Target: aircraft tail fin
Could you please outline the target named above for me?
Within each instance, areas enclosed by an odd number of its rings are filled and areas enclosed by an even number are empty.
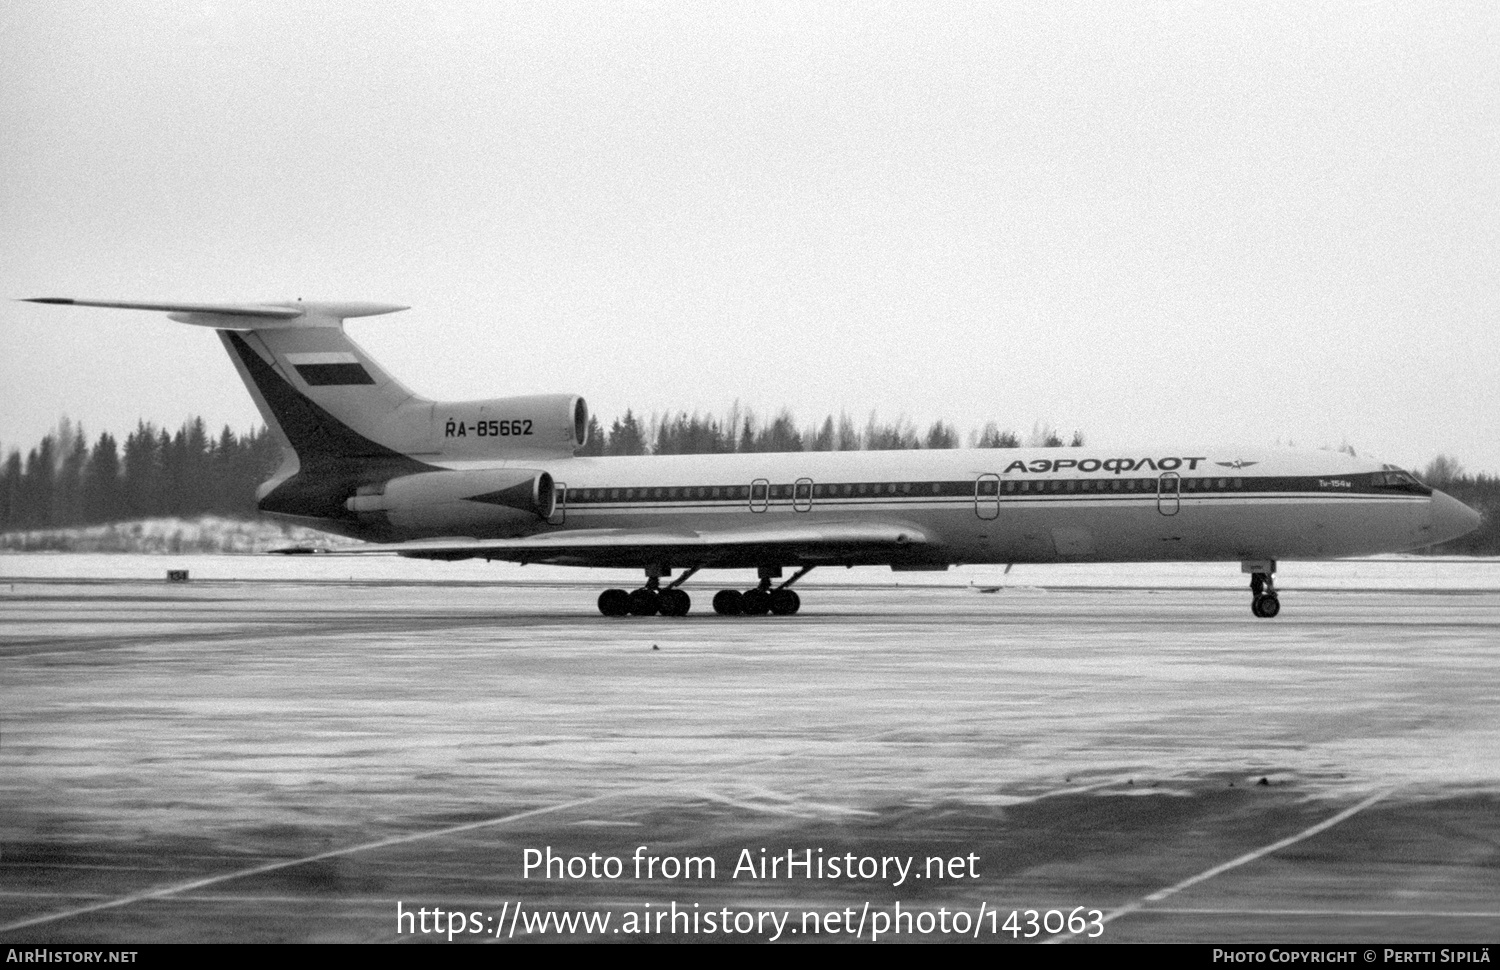
[[[349,503],[365,489],[401,477],[449,467],[444,463],[519,459],[546,460],[571,457],[587,438],[588,412],[583,398],[567,394],[528,395],[472,401],[436,402],[416,395],[389,374],[343,331],[346,318],[392,313],[406,308],[390,304],[346,302],[186,303],[42,298],[28,301],[56,305],[165,311],[172,320],[216,330],[245,386],[284,452],[282,466],[257,492],[261,509],[280,515],[323,520],[317,527],[336,531],[340,521],[357,519]]]
[[[164,311],[175,321],[216,329],[230,357],[267,424],[283,446],[285,460],[275,476],[259,490],[263,508],[272,511],[288,497],[283,487],[301,470],[313,473],[335,492],[428,467],[410,455],[428,449],[433,402],[417,396],[389,374],[343,331],[343,319],[395,312],[406,308],[389,304],[304,302],[235,304],[110,301],[39,297],[28,303]],[[338,502],[314,502],[322,515],[342,512]],[[309,496],[294,503],[306,510]]]

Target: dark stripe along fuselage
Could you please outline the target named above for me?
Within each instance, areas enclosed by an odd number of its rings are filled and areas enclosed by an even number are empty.
[[[1415,482],[1388,483],[1386,473],[1328,476],[1247,476],[1179,475],[1170,473],[1163,476],[1002,478],[995,474],[960,480],[817,482],[804,477],[806,496],[798,494],[798,483],[765,481],[766,500],[772,504],[805,501],[811,504],[911,503],[928,504],[936,500],[965,500],[989,498],[1020,501],[1053,497],[1091,500],[1156,498],[1174,491],[1182,498],[1269,496],[1325,498],[1428,496],[1432,490]],[[648,508],[661,505],[705,505],[713,507],[751,502],[753,483],[731,485],[672,485],[612,487],[573,486],[566,497],[569,507]]]

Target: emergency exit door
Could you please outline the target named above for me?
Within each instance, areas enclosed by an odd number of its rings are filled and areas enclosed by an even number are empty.
[[[1158,510],[1161,514],[1169,516],[1177,514],[1180,507],[1180,475],[1174,472],[1167,472],[1160,476],[1158,482]]]

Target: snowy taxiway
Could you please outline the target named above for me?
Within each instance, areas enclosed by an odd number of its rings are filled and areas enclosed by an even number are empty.
[[[724,619],[707,611],[706,581],[687,619],[603,619],[592,603],[609,576],[500,566],[255,557],[15,556],[0,556],[0,941],[433,940],[397,912],[464,912],[463,940],[521,937],[537,912],[609,914],[613,922],[570,937],[675,936],[654,914],[695,914],[682,938],[708,938],[704,913],[789,913],[781,939],[821,935],[870,937],[881,913],[934,914],[886,937],[1013,939],[1001,924],[1012,911],[1052,920],[1034,938],[1126,940],[1492,940],[1500,913],[1500,656],[1500,563],[1401,559],[1283,566],[1281,617],[1257,621],[1233,565],[983,570],[911,577],[869,571],[809,576],[798,617]],[[745,851],[755,858],[967,860],[922,879],[733,874]],[[527,851],[620,862],[620,874],[526,871]],[[715,860],[713,875],[640,876],[631,864],[643,847],[651,858]],[[1072,937],[1049,913],[1084,913]],[[162,582],[166,568],[188,568],[190,583]]]

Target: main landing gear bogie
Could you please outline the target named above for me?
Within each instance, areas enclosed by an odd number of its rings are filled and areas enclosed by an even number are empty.
[[[794,615],[800,608],[800,597],[797,592],[784,586],[776,589],[755,588],[742,592],[730,589],[722,590],[714,597],[713,606],[716,613],[728,616],[761,616],[769,614],[783,616]]]
[[[607,589],[598,598],[598,610],[605,616],[617,617],[630,615],[640,617],[658,615],[674,617],[686,616],[691,608],[691,596],[684,591],[676,588],[659,589],[644,587],[630,592],[619,589]]]
[[[660,568],[649,575],[645,586],[630,592],[620,589],[607,589],[598,597],[598,608],[602,615],[613,617],[659,615],[669,617],[685,617],[691,609],[691,596],[677,587],[697,570],[690,570],[670,586],[660,587],[660,577],[670,572]],[[726,616],[794,615],[800,610],[800,595],[789,587],[810,570],[810,566],[802,569],[781,585],[773,588],[770,580],[780,575],[780,567],[766,567],[761,570],[761,583],[756,587],[748,590],[722,589],[714,597],[712,603],[715,613]]]

